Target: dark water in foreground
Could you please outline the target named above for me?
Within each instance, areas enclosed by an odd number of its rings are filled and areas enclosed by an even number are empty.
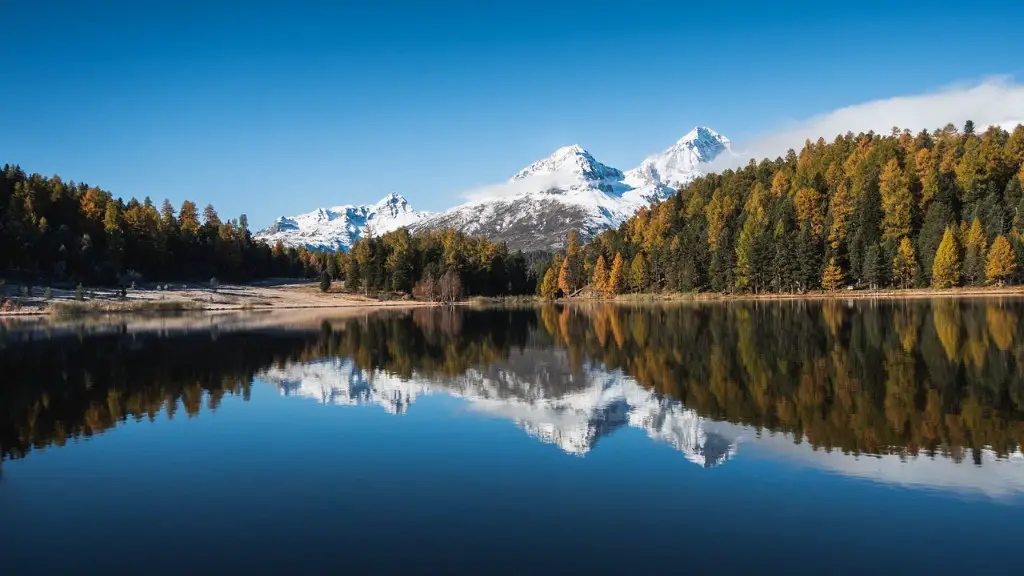
[[[506,310],[426,309],[308,322],[296,327],[158,332],[130,329],[4,335],[0,358],[0,574],[411,573],[1019,573],[1021,523],[1024,517],[1024,375],[1024,304],[1013,300],[889,302],[757,303],[635,308],[604,306]]]

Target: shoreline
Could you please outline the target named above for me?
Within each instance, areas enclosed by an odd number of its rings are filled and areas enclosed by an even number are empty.
[[[190,313],[211,314],[227,312],[264,312],[279,311],[407,308],[438,306],[442,303],[403,299],[381,299],[335,290],[322,293],[316,281],[273,284],[225,285],[215,289],[197,286],[163,290],[147,289],[130,290],[126,298],[121,298],[116,289],[85,290],[87,296],[80,301],[72,290],[53,290],[50,299],[39,297],[39,287],[28,298],[7,293],[4,298],[19,303],[13,309],[0,309],[0,318],[39,317],[153,316]],[[472,297],[453,305],[478,306],[517,304],[532,305],[548,303],[603,303],[626,304],[702,302],[863,300],[907,300],[949,298],[1024,298],[1024,286],[1004,287],[963,287],[943,289],[919,288],[906,289],[819,291],[800,293],[731,294],[727,293],[651,293],[621,294],[609,297],[578,296],[547,301],[535,296],[487,297]]]

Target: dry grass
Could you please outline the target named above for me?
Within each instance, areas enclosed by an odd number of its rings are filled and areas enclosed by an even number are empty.
[[[205,309],[200,302],[181,300],[151,300],[149,301],[129,301],[121,302],[99,301],[59,301],[49,303],[46,309],[48,313],[59,316],[72,316],[92,314],[127,313],[143,314],[148,313],[164,313],[194,311],[199,311]]]

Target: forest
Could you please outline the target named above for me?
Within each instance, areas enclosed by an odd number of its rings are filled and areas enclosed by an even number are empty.
[[[331,280],[341,279],[347,291],[374,293],[385,291],[411,293],[418,283],[425,298],[447,298],[477,295],[533,294],[536,285],[530,257],[510,252],[504,244],[449,231],[413,235],[404,229],[379,236],[369,235],[354,246],[351,252],[317,252],[302,248],[287,248],[280,243],[270,246],[253,239],[246,216],[223,220],[211,204],[200,210],[195,202],[185,201],[177,209],[166,199],[158,208],[150,198],[123,200],[100,188],[37,174],[26,174],[19,166],[5,165],[0,178],[0,279],[30,285],[73,284],[125,286],[137,282],[216,279],[237,282],[273,277],[314,278],[326,273]],[[435,295],[435,285],[449,289]]]
[[[540,280],[539,293],[548,298],[573,294],[585,288],[600,293],[679,291],[746,292],[803,292],[811,290],[973,286],[1022,283],[1024,274],[1024,205],[1021,191],[1024,180],[1024,126],[1019,125],[1010,132],[993,126],[979,134],[969,120],[961,130],[952,125],[916,134],[895,128],[887,135],[869,133],[838,135],[830,144],[822,138],[775,160],[752,161],[743,168],[705,175],[666,200],[641,210],[617,229],[605,231],[585,245],[572,233],[565,253],[555,255]]]

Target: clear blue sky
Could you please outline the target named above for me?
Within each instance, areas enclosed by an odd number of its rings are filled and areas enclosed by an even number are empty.
[[[0,162],[18,162],[26,169],[99,185],[118,195],[212,202],[226,218],[246,211],[255,229],[276,217],[337,204],[373,202],[393,190],[403,193],[417,208],[437,210],[456,204],[465,190],[506,179],[523,166],[565,144],[579,143],[604,162],[624,169],[676,140],[695,124],[708,125],[736,140],[783,123],[876,98],[927,91],[996,74],[1022,77],[1024,2],[771,2],[515,1],[412,2],[362,1],[326,8],[327,2],[0,0],[0,51],[5,71],[0,103]]]

